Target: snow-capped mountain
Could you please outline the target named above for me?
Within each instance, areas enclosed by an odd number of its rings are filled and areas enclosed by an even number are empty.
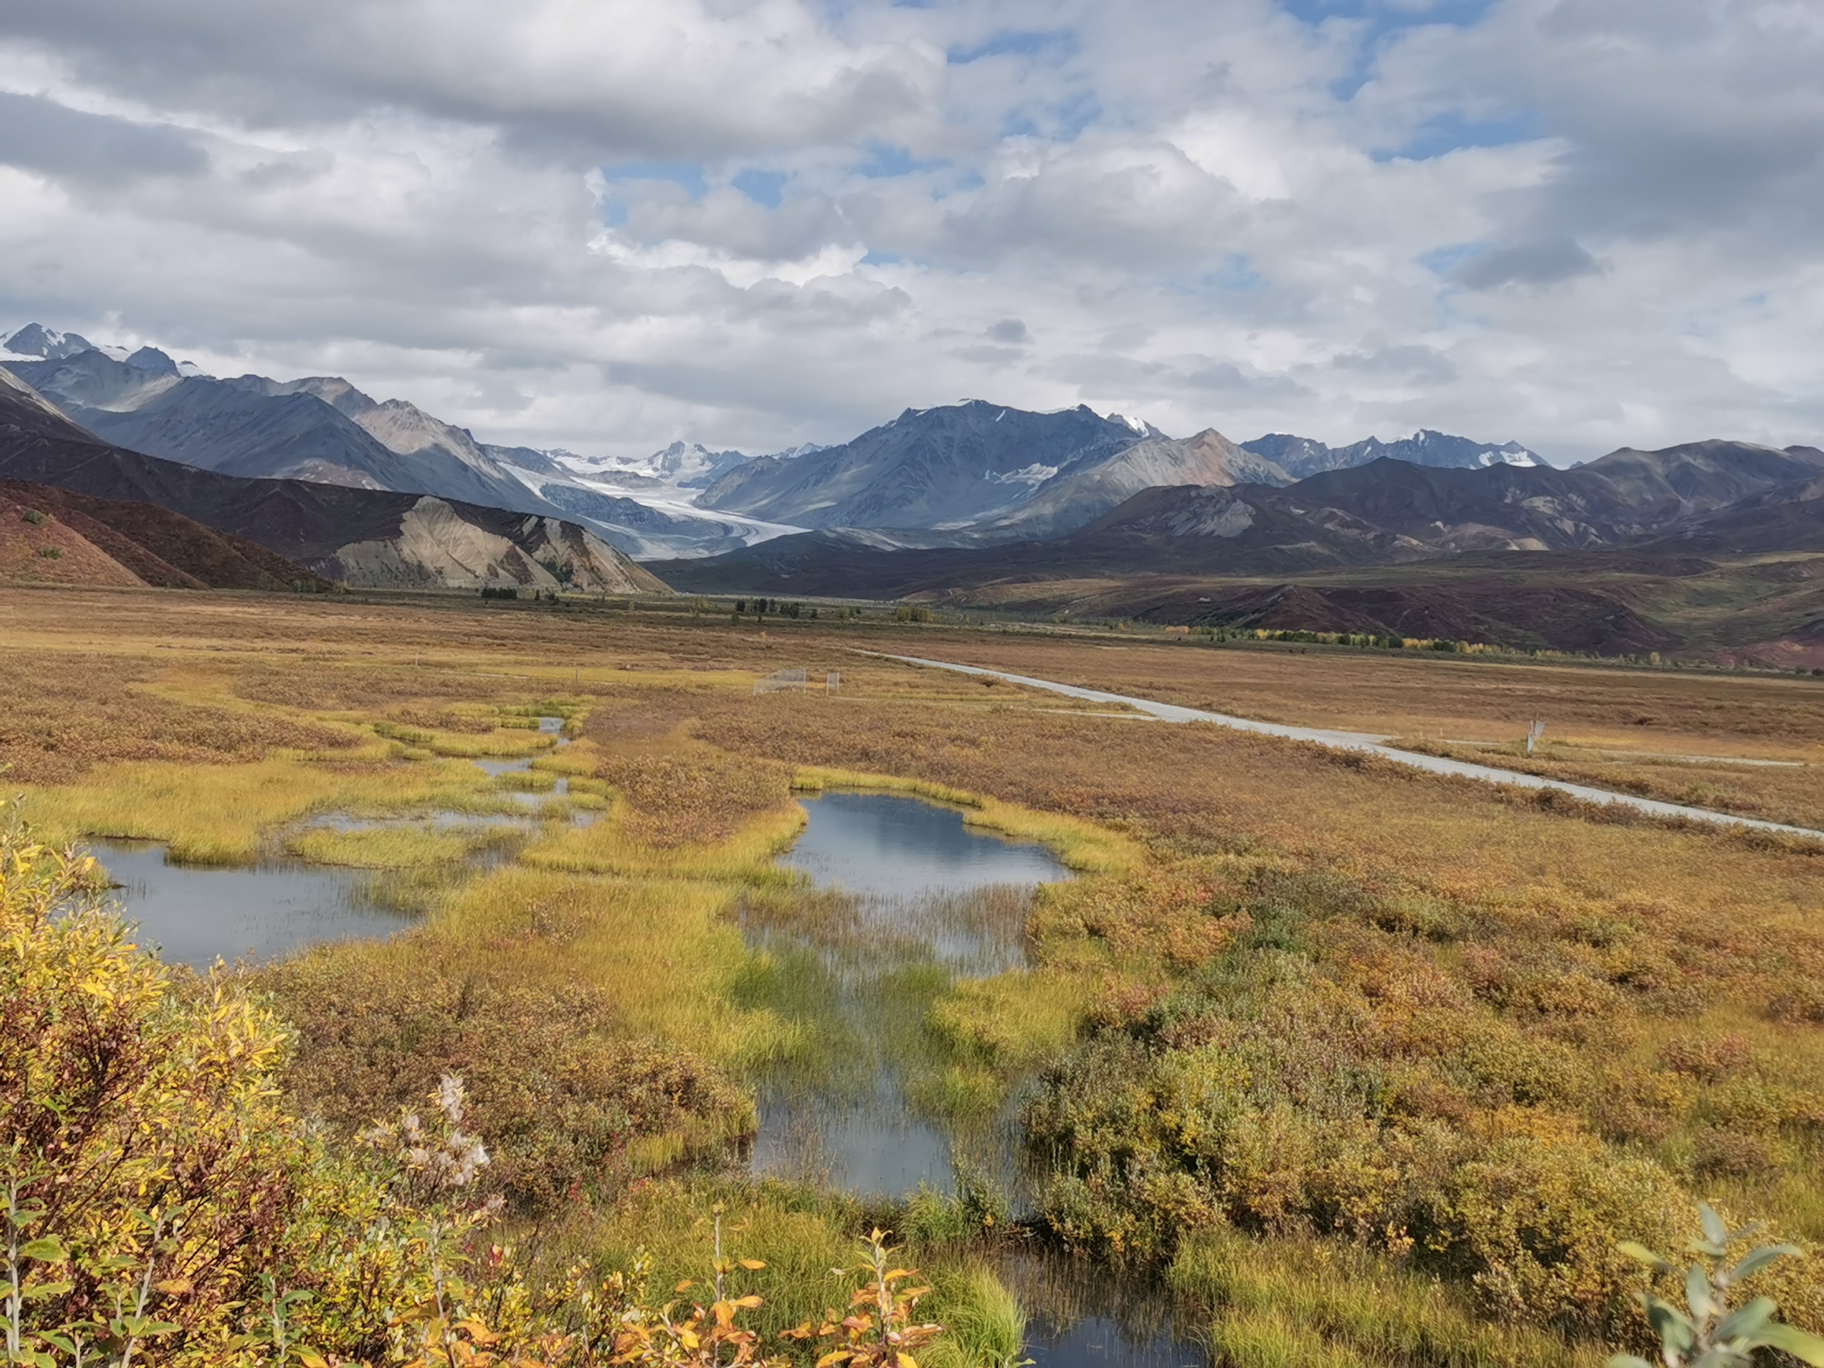
[[[0,342],[0,362],[17,361],[22,362],[69,359],[93,350],[111,360],[128,364],[155,374],[173,374],[183,377],[200,376],[204,374],[200,367],[189,361],[175,361],[165,353],[153,347],[142,347],[134,351],[115,346],[98,346],[79,334],[50,329],[35,323],[25,326]]]
[[[726,473],[756,459],[789,460],[826,449],[821,444],[807,443],[758,459],[738,450],[713,451],[699,443],[679,440],[645,458],[588,457],[557,449],[543,453],[563,468],[592,481],[625,488],[667,488],[683,490],[705,489]]]
[[[79,334],[62,332],[33,323],[25,326],[0,342],[0,360],[52,360],[65,359],[93,349],[94,345]]]
[[[1097,468],[1130,446],[1166,437],[1148,424],[1116,416],[1105,419],[1084,406],[1052,413],[1037,413],[969,399],[957,405],[909,410],[847,443],[787,459],[761,457],[732,468],[699,495],[700,506],[813,528],[861,528],[908,534],[1030,535],[1013,529],[1015,511],[1058,482]],[[1046,518],[1044,528],[1071,522],[1067,512]]]
[[[726,472],[749,461],[750,457],[738,450],[712,451],[698,443],[679,440],[646,458],[584,457],[569,453],[547,453],[558,463],[577,474],[601,483],[627,488],[659,488],[685,489],[705,487]]]
[[[738,452],[714,452],[680,442],[644,462],[593,461],[567,453],[488,444],[403,400],[377,400],[341,377],[319,376],[283,381],[256,375],[217,380],[155,348],[97,347],[84,337],[31,324],[8,337],[0,363],[92,432],[121,447],[219,473],[256,478],[290,478],[357,488],[426,494],[506,511],[577,520],[630,556],[671,558],[721,553],[799,529],[741,515],[694,508],[694,488],[748,458]]]
[[[1385,443],[1373,437],[1342,447],[1331,447],[1316,440],[1277,432],[1240,444],[1246,450],[1275,463],[1296,481],[1326,471],[1355,468],[1385,457],[1427,467],[1477,469],[1501,464],[1535,468],[1546,464],[1540,456],[1514,441],[1492,444],[1421,428],[1410,436]]]

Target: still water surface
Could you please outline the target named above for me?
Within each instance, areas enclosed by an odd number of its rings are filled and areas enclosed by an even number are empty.
[[[410,924],[413,919],[373,904],[373,875],[357,871],[278,863],[250,868],[189,867],[167,864],[162,847],[150,844],[94,842],[91,850],[113,878],[125,918],[139,924],[141,943],[156,946],[164,960],[206,970],[216,958],[269,960],[323,942],[388,936]]]
[[[324,942],[384,938],[412,924],[415,918],[384,906],[377,896],[380,876],[368,872],[282,861],[241,868],[183,866],[166,863],[163,847],[151,843],[94,841],[90,848],[113,879],[124,916],[139,925],[142,942],[156,947],[165,961],[205,969],[216,960],[271,960]],[[372,820],[327,813],[305,824],[344,832],[422,824],[436,829],[498,827],[535,828],[537,818],[437,812],[423,817]],[[533,756],[511,761],[476,761],[491,776],[528,770]],[[552,794],[567,794],[568,779],[559,779],[550,793],[513,793],[512,798],[533,808]],[[538,718],[541,733],[558,733],[563,718]],[[585,811],[571,816],[574,824],[585,825],[599,814]],[[478,869],[498,857],[484,851],[472,861]],[[556,746],[569,744],[559,735]]]
[[[818,887],[837,887],[849,892],[913,896],[1005,885],[1031,886],[1068,877],[1068,872],[1043,845],[1010,842],[965,825],[963,812],[911,798],[877,794],[829,793],[803,801],[809,819],[806,830],[779,863],[805,872]]]

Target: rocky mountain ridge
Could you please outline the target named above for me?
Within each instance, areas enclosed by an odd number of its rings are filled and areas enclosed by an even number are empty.
[[[1649,546],[1677,555],[1713,548],[1748,554],[1824,548],[1824,451],[1800,445],[1783,450],[1746,443],[1708,441],[1647,452],[1623,449],[1574,470],[1501,464],[1478,468],[1429,467],[1385,458],[1281,486],[1261,483],[1189,485],[1145,488],[1099,518],[1062,536],[967,548],[884,549],[839,529],[791,537],[689,566],[656,566],[685,589],[880,595],[1023,578],[1117,577],[1154,574],[1244,575],[1296,574],[1352,567],[1412,564],[1487,553],[1576,552]]]

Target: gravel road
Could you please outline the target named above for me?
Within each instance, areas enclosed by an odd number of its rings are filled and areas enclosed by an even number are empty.
[[[887,659],[978,676],[987,676],[1085,701],[1125,704],[1166,723],[1207,723],[1243,731],[1307,742],[1335,749],[1371,754],[1394,763],[1429,772],[1524,788],[1555,790],[1592,803],[1616,804],[1656,816],[1687,819],[1724,826],[1748,828],[1824,841],[1824,832],[1699,808],[1669,803],[1499,768],[1405,751],[1387,745],[1388,736],[1270,723],[1018,675],[1002,671],[916,657],[867,652]]]

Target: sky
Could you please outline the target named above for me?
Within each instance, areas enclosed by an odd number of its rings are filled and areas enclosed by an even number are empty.
[[[1237,441],[1280,430],[1340,443],[1429,427],[1490,441],[1519,440],[1557,462],[1708,437],[1824,444],[1824,5],[1812,0],[539,0],[63,0],[0,6],[0,331],[35,320],[110,344],[153,343],[216,374],[343,374],[377,398],[403,397],[487,440],[635,457],[680,438],[753,452],[846,439],[903,411],[974,398],[1039,410],[1086,404],[1185,435],[1213,426]]]

